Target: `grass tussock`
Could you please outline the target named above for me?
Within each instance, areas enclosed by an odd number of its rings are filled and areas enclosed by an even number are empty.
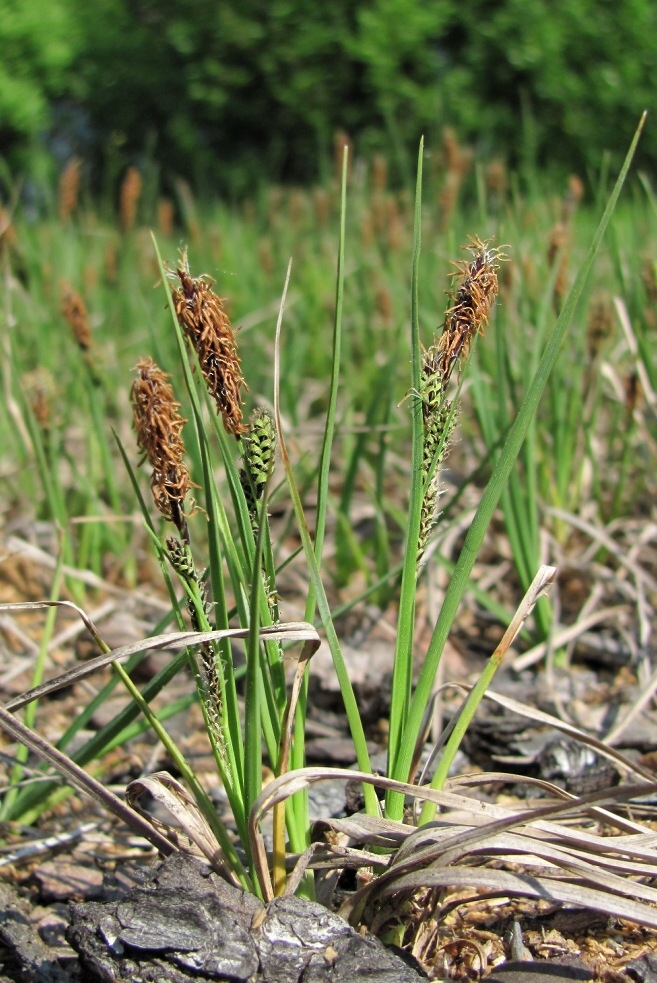
[[[631,458],[626,444],[652,434],[654,422],[644,410],[655,390],[655,365],[643,331],[652,281],[639,271],[630,285],[619,252],[601,250],[635,145],[580,258],[575,244],[583,190],[574,180],[527,243],[528,219],[541,205],[513,200],[503,167],[480,173],[477,236],[469,235],[468,258],[456,262],[442,327],[425,347],[426,324],[436,323],[441,287],[463,230],[454,228],[461,193],[474,164],[449,134],[443,147],[447,175],[429,207],[423,206],[420,156],[416,200],[390,189],[384,161],[372,165],[370,196],[353,203],[361,247],[353,267],[347,261],[347,168],[342,140],[340,201],[331,185],[314,194],[276,189],[229,220],[220,236],[204,222],[188,188],[180,187],[178,221],[214,269],[236,266],[238,231],[243,237],[240,282],[252,285],[239,348],[230,317],[236,298],[220,298],[210,277],[192,275],[185,252],[172,273],[155,257],[170,303],[171,322],[162,331],[161,298],[147,342],[158,359],[140,357],[129,395],[138,452],[151,469],[150,485],[157,516],[141,495],[123,419],[127,389],[109,374],[128,352],[112,348],[111,333],[94,331],[95,373],[88,372],[92,342],[86,306],[71,287],[63,295],[62,310],[74,333],[68,385],[83,392],[90,421],[88,487],[108,488],[84,504],[90,510],[108,502],[119,517],[126,490],[117,486],[114,451],[101,436],[109,415],[117,425],[117,448],[160,568],[176,630],[112,651],[92,625],[102,656],[13,700],[0,716],[9,733],[20,734],[4,717],[85,675],[113,664],[116,676],[99,695],[106,699],[119,678],[131,701],[119,720],[70,754],[86,765],[123,740],[139,714],[158,736],[186,785],[165,774],[141,777],[127,796],[136,805],[143,789],[155,790],[220,874],[267,899],[287,890],[314,891],[316,870],[351,865],[375,871],[341,906],[345,916],[390,934],[403,905],[406,946],[419,948],[423,920],[417,898],[430,898],[431,918],[439,922],[443,893],[451,887],[552,897],[655,925],[655,889],[642,876],[657,869],[652,840],[644,826],[611,812],[625,793],[595,794],[575,801],[542,783],[559,801],[536,810],[485,804],[472,820],[470,783],[447,776],[463,735],[513,644],[548,645],[561,611],[544,594],[578,530],[587,536],[592,526],[577,518],[592,501],[600,525],[635,505],[654,479]],[[360,769],[365,809],[356,819],[327,821],[331,833],[320,846],[311,839],[307,791],[316,780],[353,778],[354,771],[304,768],[311,661],[319,645],[320,621]],[[504,530],[506,576],[491,579],[476,601],[507,628],[448,727],[434,734],[435,772],[415,785],[449,636],[476,575],[476,559]],[[387,775],[373,773],[366,732],[340,635],[338,591],[354,579],[362,586],[352,610],[376,597],[393,630]],[[72,524],[57,462],[71,438],[52,406],[52,393],[12,337],[10,364],[20,367],[22,386],[3,412],[28,421],[12,438],[23,456],[33,453],[50,517],[66,530]],[[68,281],[95,284],[94,310],[103,311],[101,296],[120,294],[128,306],[154,271],[137,224],[142,178],[127,172],[114,237],[96,248],[97,276]],[[219,783],[225,792],[230,818],[218,815],[208,792],[150,703],[185,664],[191,669]],[[17,761],[1,818],[33,817],[55,801],[53,787],[21,788],[23,759]],[[655,790],[646,770],[569,724],[543,714],[541,722],[592,744],[633,781],[626,798]],[[301,255],[298,278],[275,309],[263,305],[291,234]],[[144,652],[159,645],[184,646],[185,652],[140,691],[131,674]],[[459,487],[439,513],[441,483],[458,424],[468,449],[456,462]],[[612,269],[632,302],[589,292],[596,259]],[[283,621],[285,569],[296,562],[299,599],[305,621]],[[597,427],[610,431],[619,448],[613,481],[595,461]],[[41,304],[57,279],[44,261],[37,269],[32,252],[30,269]],[[423,601],[428,563],[430,576],[445,574],[438,612]],[[428,229],[450,229],[450,254],[422,249]],[[31,295],[12,286],[8,307],[29,319]],[[439,554],[454,515],[464,531],[447,557]],[[81,555],[103,555],[103,542],[89,537],[78,542]],[[81,246],[72,222],[61,224],[72,255]],[[335,283],[324,280],[323,254],[337,260]],[[271,845],[266,845],[260,824],[269,810],[274,818]],[[617,371],[618,319],[626,342],[622,373]],[[309,227],[317,233],[315,256],[303,257]],[[365,501],[369,510],[361,533],[351,518]],[[613,829],[613,858],[602,844],[605,822]],[[191,488],[198,489],[200,522],[191,517]],[[159,210],[163,235],[172,228],[173,212]],[[545,562],[544,528],[549,527],[552,565]],[[612,408],[604,401],[606,379],[615,395]],[[570,330],[569,361],[558,359]],[[163,533],[161,518],[174,524],[178,535]],[[596,548],[613,554],[610,534]],[[173,827],[163,834],[169,844],[180,842]],[[285,475],[273,483],[277,454]],[[42,354],[55,360],[44,332]],[[263,760],[274,778],[263,787]],[[245,645],[239,666],[232,644]],[[643,617],[646,593],[636,603]]]

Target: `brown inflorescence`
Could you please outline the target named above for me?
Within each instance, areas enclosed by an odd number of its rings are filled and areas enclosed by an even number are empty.
[[[16,232],[11,222],[11,215],[0,205],[0,246],[8,245],[8,247],[15,248],[17,244],[17,237]]]
[[[142,190],[142,179],[139,171],[134,167],[129,167],[126,172],[121,185],[120,194],[120,222],[123,232],[128,232],[134,227],[137,214],[137,206]]]
[[[422,562],[430,533],[439,516],[440,480],[440,468],[447,452],[456,423],[458,406],[448,397],[449,381],[455,364],[466,358],[476,335],[483,332],[498,291],[497,274],[500,260],[504,259],[501,248],[493,246],[476,238],[471,238],[469,248],[474,259],[457,263],[457,271],[454,275],[460,279],[453,302],[446,312],[442,335],[423,353],[418,396],[421,400],[423,424],[423,463],[422,468],[425,487],[421,508],[417,558],[418,565]]]
[[[60,285],[61,303],[61,312],[72,328],[76,340],[82,352],[88,352],[92,344],[87,308],[81,295],[68,283],[64,281]]]
[[[612,298],[607,293],[602,293],[593,297],[590,303],[586,331],[586,341],[587,353],[590,361],[596,358],[606,341],[612,337],[615,327],[615,315]]]
[[[163,236],[169,237],[172,235],[174,227],[174,215],[175,211],[173,202],[168,198],[160,198],[157,205],[157,211],[158,227]]]
[[[467,248],[474,254],[471,262],[461,261],[456,264],[457,270],[453,276],[461,279],[453,298],[454,302],[446,312],[443,331],[437,345],[438,359],[437,368],[445,385],[448,380],[455,363],[468,355],[475,335],[483,332],[498,291],[498,277],[499,261],[504,258],[500,247],[491,247],[489,243],[474,237]]]
[[[182,437],[182,429],[186,421],[180,414],[180,405],[175,399],[168,375],[148,356],[139,361],[135,367],[138,374],[131,388],[130,394],[138,446],[143,455],[141,463],[147,458],[152,468],[151,487],[155,505],[161,513],[181,530],[185,529],[184,500],[191,487],[189,472],[183,461],[185,449]]]
[[[53,377],[49,370],[42,366],[38,366],[33,370],[23,375],[22,382],[23,389],[28,399],[38,425],[44,431],[48,431],[52,425],[52,406],[53,400],[56,395],[56,385]]]
[[[242,400],[241,390],[247,386],[242,375],[235,335],[222,300],[212,289],[212,283],[203,278],[192,278],[188,272],[184,256],[176,271],[181,287],[173,291],[173,301],[179,323],[186,337],[197,354],[200,368],[209,393],[214,400],[218,411],[221,415],[227,432],[239,438],[249,428],[243,423]]]
[[[80,177],[80,170],[81,162],[79,158],[75,157],[68,161],[60,176],[59,184],[58,203],[58,207],[59,217],[62,222],[67,222],[77,207]]]
[[[554,299],[556,307],[560,309],[566,290],[569,259],[568,253],[570,236],[568,226],[562,223],[557,223],[550,231],[548,240],[547,259],[549,267],[553,269],[558,262],[558,267],[554,284]]]

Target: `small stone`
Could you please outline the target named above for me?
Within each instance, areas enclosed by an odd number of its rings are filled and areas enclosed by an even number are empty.
[[[61,901],[87,901],[96,899],[101,897],[103,892],[103,873],[95,867],[58,861],[47,861],[36,870],[34,875],[39,885],[42,902]]]

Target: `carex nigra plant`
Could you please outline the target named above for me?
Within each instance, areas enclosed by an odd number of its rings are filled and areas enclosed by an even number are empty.
[[[269,894],[264,885],[269,872],[259,864],[248,816],[261,803],[263,746],[278,783],[286,777],[292,740],[303,746],[303,732],[294,716],[307,664],[318,637],[310,625],[280,625],[268,506],[275,448],[279,446],[310,572],[308,620],[320,613],[341,687],[364,783],[373,783],[363,728],[320,575],[322,527],[312,542],[290,464],[275,397],[275,416],[256,409],[247,423],[243,413],[245,386],[235,335],[223,303],[207,277],[193,277],[183,256],[170,277],[175,281],[168,295],[186,392],[177,399],[168,375],[150,357],[139,360],[131,393],[138,449],[150,466],[153,501],[164,521],[174,526],[172,534],[160,535],[142,498],[145,518],[170,588],[174,612],[192,670],[214,758],[230,807],[239,845],[181,754],[173,748],[172,755],[222,856],[224,864],[244,886]],[[418,300],[421,199],[421,156],[416,201],[411,313],[412,372],[409,399],[412,424],[411,492],[394,665],[386,810],[388,820],[403,817],[405,784],[414,778],[417,750],[443,647],[485,533],[525,437],[621,189],[638,137],[638,133],[576,282],[564,302],[522,406],[510,428],[455,567],[415,685],[413,679],[415,595],[429,539],[439,513],[440,469],[458,413],[458,384],[477,335],[484,329],[495,301],[501,249],[477,238],[470,241],[471,257],[459,265],[442,328],[426,350],[420,343]],[[274,811],[274,882],[277,890],[285,884],[285,830],[291,852],[302,854],[310,844],[306,809],[290,800]],[[325,497],[338,374],[344,242],[340,246],[331,399],[319,472]],[[282,665],[287,641],[305,641],[290,688]],[[246,640],[243,702],[231,640],[237,636]],[[168,736],[129,679],[125,682],[135,700],[170,748]],[[213,458],[217,450],[224,470],[220,493]],[[375,795],[366,796],[366,810],[376,812],[380,807]],[[115,663],[114,653],[106,652],[104,664]],[[432,781],[437,789],[444,769]],[[294,754],[296,767],[304,757]],[[189,621],[193,632],[182,632]]]
[[[186,423],[168,377],[149,357],[138,362],[131,397],[138,446],[151,468],[151,491],[157,509],[178,533],[157,541],[158,552],[180,580],[193,632],[223,632],[225,637],[201,641],[190,656],[208,736],[241,842],[249,854],[247,818],[262,785],[262,743],[275,775],[288,767],[291,726],[303,671],[288,695],[283,667],[283,640],[298,640],[279,620],[276,581],[267,510],[268,491],[275,460],[276,428],[269,411],[256,408],[246,423],[243,411],[244,381],[235,333],[222,302],[208,277],[192,277],[184,253],[170,279],[174,280],[170,294],[193,421],[186,434],[202,480],[194,485],[187,465],[183,429]],[[234,617],[247,634],[243,711],[234,657],[228,638]],[[210,456],[212,441],[218,442],[232,507],[232,516],[218,491]],[[294,810],[288,809],[288,837],[298,850],[307,846],[307,821],[294,824]],[[275,834],[279,857],[285,852],[285,806],[275,816]],[[199,568],[197,556],[201,550],[209,555],[207,569]],[[303,667],[311,651],[305,648],[298,664]],[[183,611],[178,609],[179,624],[183,624]],[[245,865],[252,870],[252,856]]]

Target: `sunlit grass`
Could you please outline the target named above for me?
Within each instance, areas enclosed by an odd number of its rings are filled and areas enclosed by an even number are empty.
[[[377,187],[354,188],[354,209],[347,206],[346,170],[339,193],[274,192],[241,212],[217,208],[206,213],[181,189],[182,230],[195,266],[168,227],[151,243],[136,222],[135,177],[122,199],[120,231],[85,211],[60,223],[16,221],[13,242],[5,242],[6,418],[11,502],[27,522],[29,503],[59,530],[61,546],[53,605],[65,583],[79,601],[84,595],[75,566],[135,584],[134,534],[141,516],[143,541],[154,551],[180,632],[188,619],[199,640],[140,691],[97,633],[91,632],[133,701],[116,720],[71,755],[78,764],[88,764],[133,733],[138,711],[162,741],[222,854],[215,866],[267,898],[286,886],[285,849],[301,855],[310,844],[305,786],[288,802],[275,802],[271,875],[252,825],[263,803],[263,753],[277,778],[304,767],[308,661],[320,640],[312,623],[322,621],[360,770],[371,773],[366,736],[336,623],[339,593],[358,574],[362,597],[397,606],[385,807],[365,782],[365,810],[388,820],[402,820],[407,782],[413,782],[443,650],[486,538],[496,521],[505,528],[510,585],[503,596],[492,585],[481,602],[511,625],[460,711],[431,785],[441,790],[461,737],[502,660],[555,571],[544,561],[569,552],[573,528],[638,512],[652,479],[638,448],[654,439],[654,365],[648,343],[655,264],[645,252],[656,219],[649,187],[614,215],[639,131],[601,218],[583,204],[578,182],[554,200],[524,200],[517,192],[489,209],[483,187],[472,213],[443,197],[437,210],[419,156],[415,199]],[[194,772],[149,703],[185,661],[192,671],[217,772],[227,796],[243,858]],[[292,529],[305,562],[304,622],[282,625],[279,610],[280,545]],[[417,585],[433,560],[449,565],[449,580],[416,676]],[[18,756],[1,817],[32,821],[64,795],[50,783],[18,790],[25,755]],[[457,514],[463,495],[474,510],[453,563],[432,537]],[[542,597],[526,630],[538,642],[550,636],[553,610]],[[463,435],[453,469],[454,495],[444,495],[442,465],[458,423]],[[245,644],[244,689],[239,689],[230,642],[237,632]],[[304,641],[290,688],[283,667],[287,641]],[[272,532],[269,509],[277,504],[290,513],[280,541]],[[351,514],[365,503],[372,521],[369,536],[358,535]],[[268,301],[281,289],[284,248],[296,255],[279,304]],[[65,750],[92,712],[88,706],[59,740]],[[524,610],[513,619],[501,602],[524,595]],[[136,466],[147,462],[151,472],[149,501]],[[186,807],[184,789],[152,776]],[[438,799],[428,795],[419,822],[432,819]],[[27,724],[36,725],[33,700],[44,687],[17,702],[30,704]],[[273,448],[278,441],[284,474],[274,477]],[[617,225],[607,248],[601,245],[613,216]],[[37,688],[43,675],[43,650],[33,680]]]

